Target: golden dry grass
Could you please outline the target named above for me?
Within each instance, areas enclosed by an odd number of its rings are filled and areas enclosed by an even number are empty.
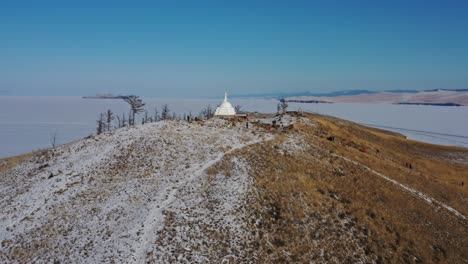
[[[439,146],[411,141],[397,134],[366,127],[334,118],[316,115],[307,115],[318,124],[314,127],[298,123],[293,129],[271,142],[254,145],[235,154],[250,163],[258,192],[255,203],[251,203],[252,219],[260,219],[251,223],[251,227],[256,236],[259,262],[296,262],[321,261],[341,263],[362,260],[374,262],[409,263],[423,262],[462,263],[468,259],[468,223],[443,208],[437,208],[396,185],[357,165],[336,157],[333,153],[349,158],[369,167],[456,209],[464,215],[468,215],[467,190],[460,183],[468,181],[468,164],[461,162],[456,162],[446,157],[468,157],[468,149]],[[304,139],[304,150],[294,154],[278,152],[287,137]],[[326,140],[327,136],[335,136],[335,141]]]
[[[19,164],[26,159],[31,157],[38,153],[33,152],[29,152],[31,153],[28,153],[12,157],[4,158],[0,159],[0,173],[6,172],[7,171],[13,168],[17,165]]]
[[[440,201],[450,205],[464,214],[468,216],[468,207],[466,203],[468,196],[468,188],[463,185],[468,179],[468,164],[448,159],[446,155],[468,160],[468,150],[463,148],[434,145],[405,139],[382,133],[378,130],[351,123],[343,128],[335,125],[331,118],[316,116],[310,116],[320,123],[327,134],[335,136],[336,140],[331,144],[324,138],[318,139],[328,148],[339,154],[355,160],[375,170],[393,177],[400,182],[404,183]],[[411,169],[405,165],[411,163]]]

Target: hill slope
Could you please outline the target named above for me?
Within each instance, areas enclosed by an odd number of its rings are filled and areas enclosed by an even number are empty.
[[[365,127],[339,119],[315,115],[299,116],[293,114],[280,120],[288,129],[268,129],[271,119],[263,119],[247,128],[242,123],[232,129],[226,127],[225,121],[214,119],[203,123],[162,122],[127,128],[62,146],[57,149],[2,161],[0,172],[0,261],[39,262],[182,262],[310,262],[414,262],[423,261],[461,263],[467,260],[468,211],[466,187],[460,184],[468,179],[468,153],[466,149],[431,145],[410,141],[397,134]]]

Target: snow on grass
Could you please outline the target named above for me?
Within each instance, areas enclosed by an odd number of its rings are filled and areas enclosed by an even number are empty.
[[[223,258],[241,258],[243,254],[243,244],[249,236],[245,220],[245,205],[248,192],[252,182],[247,173],[246,165],[234,157],[229,160],[236,174],[226,175],[219,172],[213,175],[203,173],[200,177],[186,185],[181,190],[178,202],[173,204],[170,208],[166,208],[165,214],[171,218],[160,232],[158,241],[148,258],[158,263],[164,263],[174,261],[181,263],[194,263],[221,262]]]
[[[157,246],[156,241],[161,238],[160,232],[167,224],[167,211],[183,216],[184,204],[203,199],[204,189],[199,187],[209,184],[205,171],[224,157],[225,153],[268,138],[263,134],[238,126],[231,129],[226,128],[227,123],[222,120],[214,120],[201,124],[171,121],[146,124],[132,128],[126,128],[69,144],[34,158],[11,171],[0,174],[0,186],[2,193],[0,200],[0,261],[49,262],[56,260],[64,262],[142,262],[152,255]],[[219,190],[215,192],[219,199],[226,199],[218,211],[226,214],[236,207],[246,189],[247,182],[241,165],[237,164],[240,174],[232,178],[216,178],[220,186],[237,186],[235,192]],[[200,221],[213,221],[213,214],[208,210]],[[225,220],[227,225],[234,224],[237,220],[232,216]],[[213,206],[208,201],[206,208]],[[162,258],[164,254],[154,253]]]

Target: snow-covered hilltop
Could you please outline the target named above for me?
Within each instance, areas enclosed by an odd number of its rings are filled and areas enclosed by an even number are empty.
[[[269,140],[270,136],[240,127],[228,129],[224,120],[213,120],[203,125],[175,121],[153,123],[119,130],[70,144],[36,157],[6,174],[2,174],[1,185],[0,241],[4,241],[0,259],[16,256],[21,260],[47,262],[57,259],[63,261],[69,259],[78,262],[143,262],[150,252],[155,252],[157,233],[164,225],[164,215],[177,205],[178,212],[185,212],[193,201],[203,200],[203,190],[208,182],[206,170],[220,160],[226,153],[263,140]],[[240,220],[232,215],[243,202],[248,182],[244,179],[231,179],[219,185],[218,196],[228,199],[229,205],[210,212],[223,217],[230,217],[232,223],[224,225],[236,233]],[[158,255],[171,255],[169,251],[154,253]],[[203,213],[203,208],[192,208],[194,212]],[[209,225],[210,218],[199,217]],[[236,187],[231,193],[223,189]],[[237,177],[246,177],[240,173]]]
[[[0,262],[95,263],[105,262],[126,263],[261,263],[284,262],[377,262],[384,259],[391,261],[444,259],[449,262],[466,258],[464,235],[468,230],[466,217],[468,209],[460,198],[466,196],[466,190],[452,184],[467,175],[466,150],[428,145],[412,142],[392,133],[364,127],[342,120],[296,113],[279,117],[251,118],[248,127],[245,120],[231,127],[230,121],[216,119],[200,122],[164,121],[120,129],[31,155],[14,166],[0,165]],[[442,168],[453,176],[447,181],[437,168]],[[440,167],[424,165],[428,156]],[[393,148],[394,144],[405,145],[403,153]],[[441,238],[436,232],[444,232],[451,235]],[[414,221],[414,214],[425,221]],[[437,184],[423,179],[434,178]],[[413,168],[407,168],[410,159]],[[405,230],[415,230],[406,235]]]

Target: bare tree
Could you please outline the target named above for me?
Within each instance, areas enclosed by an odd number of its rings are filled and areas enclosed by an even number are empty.
[[[149,119],[148,115],[148,111],[145,110],[145,111],[142,123],[143,124],[147,123]]]
[[[57,133],[55,132],[51,135],[50,136],[50,142],[53,150],[54,149],[56,148],[56,145]]]
[[[281,106],[282,114],[285,114],[287,111],[288,105],[284,98],[283,99],[282,98],[280,102]]]
[[[207,105],[204,109],[202,109],[201,113],[201,117],[207,119],[209,119],[213,117],[215,112],[213,108],[212,109],[211,105]]]
[[[154,120],[155,122],[159,121],[160,118],[159,113],[157,107],[155,107],[154,110]]]
[[[129,104],[132,118],[131,119],[131,124],[129,121],[129,124],[134,125],[135,123],[135,115],[139,113],[139,112],[143,112],[144,110],[145,103],[143,103],[142,99],[137,96],[133,95],[131,96],[122,96],[122,99]]]
[[[122,126],[122,121],[120,116],[118,115],[116,115],[117,125],[116,126],[117,128],[121,128]]]
[[[287,102],[283,100],[283,102],[281,102],[281,109],[283,109],[283,114],[286,114],[287,110],[288,112],[288,107],[289,107],[288,103],[285,103]]]
[[[161,115],[161,119],[164,120],[168,119],[169,117],[170,110],[167,104],[165,104],[164,106],[163,104]]]
[[[124,112],[122,115],[122,122],[121,127],[125,127],[126,125],[126,120],[127,122],[126,117]]]
[[[175,111],[174,112],[173,110],[171,119],[173,120],[177,120],[178,119],[177,115]]]
[[[241,111],[241,107],[242,109],[241,105],[236,105],[234,108],[236,113],[240,113]]]
[[[107,110],[106,115],[107,131],[110,131],[111,129],[111,124],[114,119],[115,119],[114,115],[111,110]]]
[[[133,123],[134,125],[134,120],[132,118],[132,112],[131,110],[128,114],[128,124],[130,127]]]
[[[97,121],[97,135],[99,135],[105,131],[105,128],[104,115],[102,112],[99,116],[99,119]]]

